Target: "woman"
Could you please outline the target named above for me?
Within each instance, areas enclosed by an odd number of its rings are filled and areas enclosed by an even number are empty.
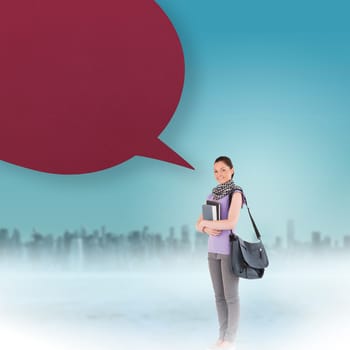
[[[197,231],[201,232],[208,235],[208,263],[215,296],[217,313],[219,324],[219,337],[215,344],[214,343],[209,349],[234,349],[235,340],[239,317],[239,299],[238,290],[239,278],[233,274],[230,262],[230,245],[229,236],[231,232],[235,227],[238,221],[240,210],[243,205],[244,196],[241,188],[235,185],[233,181],[234,171],[233,165],[230,159],[224,155],[215,160],[214,165],[214,174],[218,184],[206,199],[218,201],[221,206],[221,220],[212,221],[208,220],[203,220],[202,214],[198,220],[196,226]],[[232,192],[232,199],[229,204],[229,197]]]

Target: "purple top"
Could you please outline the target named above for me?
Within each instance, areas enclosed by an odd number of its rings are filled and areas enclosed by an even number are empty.
[[[216,236],[209,235],[208,240],[208,252],[214,253],[218,253],[226,255],[230,255],[230,245],[229,236],[232,230],[223,230],[220,235]],[[229,195],[227,195],[222,198],[216,201],[221,204],[221,219],[224,220],[228,218],[229,204]],[[213,195],[211,194],[206,198],[209,200],[213,200]]]

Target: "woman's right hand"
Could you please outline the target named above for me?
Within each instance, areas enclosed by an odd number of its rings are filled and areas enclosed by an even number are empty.
[[[221,234],[222,230],[210,229],[212,228],[205,227],[205,233],[209,234],[207,235],[217,236]]]
[[[219,230],[208,228],[209,227],[204,227],[205,232],[203,232],[203,226],[204,226],[202,222],[203,221],[203,217],[204,216],[200,215],[197,221],[196,225],[196,229],[198,232],[202,232],[209,235],[216,236],[220,235],[222,231],[223,230]]]

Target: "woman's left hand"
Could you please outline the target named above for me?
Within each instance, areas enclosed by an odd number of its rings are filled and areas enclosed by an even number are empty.
[[[205,221],[206,220],[201,220],[198,225],[199,230],[202,231],[204,230],[202,229],[206,226]]]
[[[199,224],[199,227],[202,232],[203,230],[204,227],[208,227],[209,226],[208,224],[208,220],[201,220]]]

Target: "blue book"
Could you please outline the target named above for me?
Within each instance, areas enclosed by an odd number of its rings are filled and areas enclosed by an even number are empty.
[[[212,201],[207,201],[207,204],[203,204],[202,207],[202,211],[203,219],[208,220],[219,220],[220,218],[220,203]]]
[[[202,207],[202,211],[203,219],[208,220],[216,220],[216,207],[211,205],[203,204]]]

